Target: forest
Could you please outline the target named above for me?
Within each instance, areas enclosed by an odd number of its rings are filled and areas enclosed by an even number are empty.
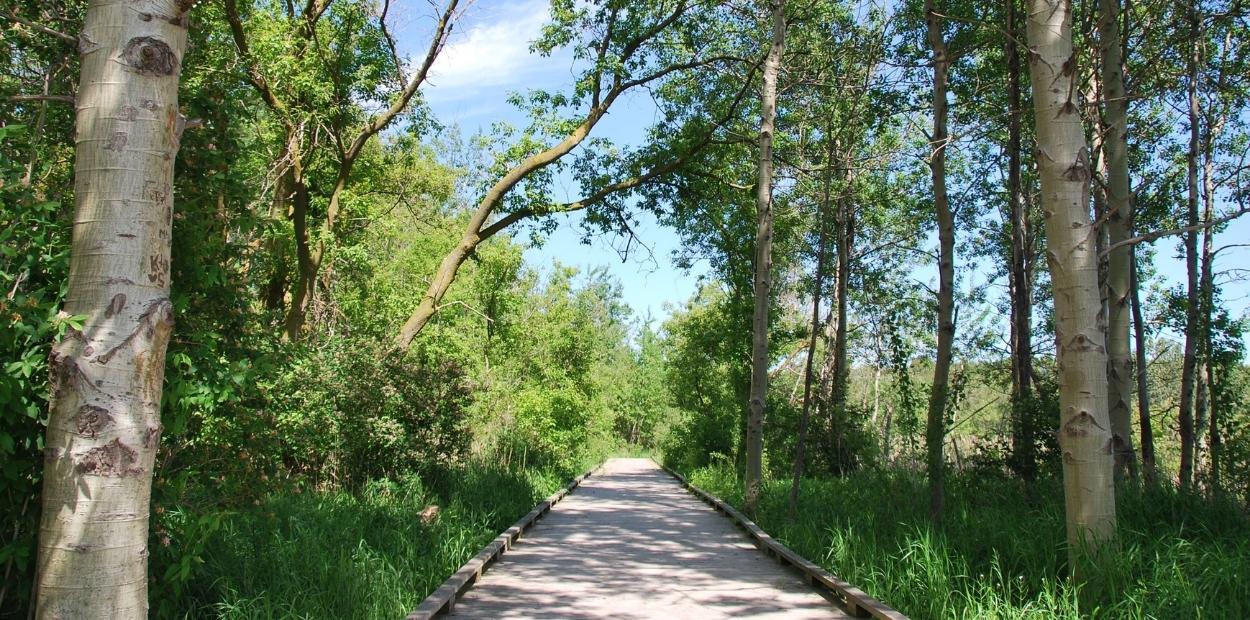
[[[0,618],[401,618],[487,542],[570,478],[614,455],[648,455],[737,507],[794,550],[912,618],[1250,618],[1250,304],[1250,8],[1238,0],[583,0],[428,0],[0,0]],[[526,56],[555,66],[556,81],[508,86],[506,114],[466,127],[431,99],[453,54],[473,54],[483,22],[523,6],[543,19],[525,42]],[[643,258],[698,283],[653,315],[618,274]],[[574,256],[597,245],[620,253],[611,264],[537,258],[543,248]],[[660,233],[678,248],[647,256]]]

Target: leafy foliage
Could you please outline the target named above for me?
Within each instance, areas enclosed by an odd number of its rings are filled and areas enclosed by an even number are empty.
[[[1068,579],[1067,552],[1054,542],[1063,539],[1062,490],[1058,478],[1047,476],[1032,487],[982,471],[948,478],[948,526],[935,530],[928,521],[924,479],[909,472],[862,471],[841,479],[805,480],[796,517],[787,516],[788,483],[769,483],[760,500],[759,524],[794,550],[914,618],[1136,618],[1156,616],[1209,615],[1234,618],[1246,614],[1247,585],[1239,576],[1248,570],[1246,540],[1250,522],[1239,508],[1224,502],[1211,503],[1173,489],[1130,489],[1120,498],[1120,546],[1100,565],[1096,578],[1081,587]],[[720,466],[693,471],[691,482],[735,504],[741,504],[741,487],[733,470]]]

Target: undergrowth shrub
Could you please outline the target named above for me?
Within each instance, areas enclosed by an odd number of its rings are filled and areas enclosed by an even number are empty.
[[[505,470],[497,466],[477,463],[367,482],[355,492],[342,491],[281,494],[225,516],[202,550],[201,564],[182,589],[162,591],[155,615],[170,618],[337,618],[388,619],[403,617],[485,544],[566,481],[567,472],[552,470]]]
[[[34,564],[36,534],[40,510],[38,491],[41,479],[43,441],[47,418],[48,371],[46,362],[53,337],[72,327],[81,326],[81,317],[73,318],[58,314],[65,287],[69,261],[69,225],[65,212],[73,200],[61,201],[20,182],[24,169],[12,155],[25,149],[25,132],[21,126],[0,124],[0,570],[0,618],[8,618],[10,608],[18,618],[31,592],[30,571]],[[47,171],[35,169],[40,176]]]
[[[1250,518],[1237,505],[1170,489],[1122,488],[1118,498],[1119,536],[1116,547],[1085,585],[1078,587],[1068,576],[1061,483],[1051,476],[1030,486],[1007,476],[957,474],[948,478],[945,522],[936,529],[927,520],[927,489],[922,476],[900,471],[861,470],[844,478],[804,479],[797,518],[791,521],[787,513],[789,482],[775,479],[765,486],[756,520],[766,530],[803,555],[914,618],[1244,618],[1250,615]],[[725,464],[692,472],[691,482],[740,506],[742,485],[732,467]]]
[[[241,396],[224,404],[198,403],[178,467],[200,469],[208,476],[243,486],[263,482],[252,488],[222,488],[220,496],[250,501],[274,486],[262,483],[276,478],[291,483],[308,483],[321,488],[358,488],[370,479],[422,471],[456,462],[466,452],[469,440],[464,412],[472,397],[464,374],[454,362],[429,360],[419,354],[393,355],[376,341],[341,339],[316,347],[284,347],[277,352],[283,359],[282,364],[260,362],[249,374]]]

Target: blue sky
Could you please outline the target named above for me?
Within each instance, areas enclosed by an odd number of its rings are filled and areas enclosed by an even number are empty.
[[[567,91],[574,81],[573,61],[567,53],[558,53],[546,58],[529,52],[529,42],[537,37],[547,16],[548,0],[525,0],[518,2],[477,2],[472,5],[432,70],[425,96],[441,123],[458,125],[464,136],[487,131],[493,122],[504,121],[523,127],[528,120],[506,101],[509,92],[537,88]],[[624,262],[617,248],[621,241],[610,237],[595,237],[588,246],[582,243],[581,214],[558,216],[559,226],[543,245],[527,250],[526,259],[535,268],[547,268],[555,261],[584,269],[603,267],[621,282],[626,302],[633,308],[637,317],[661,321],[669,315],[666,304],[678,306],[694,293],[703,270],[696,266],[691,274],[675,268],[670,258],[681,243],[672,229],[659,225],[651,215],[643,214],[635,231],[648,248],[632,250]],[[620,145],[637,145],[656,110],[646,94],[630,93],[620,99],[592,134],[610,138]],[[556,200],[574,199],[578,188],[570,179],[559,179]],[[410,47],[412,41],[426,41],[419,27],[411,29]],[[528,240],[528,234],[517,234],[518,241]],[[415,26],[429,26],[419,21]]]
[[[523,127],[527,120],[506,102],[508,93],[535,88],[567,90],[573,82],[573,60],[567,52],[544,57],[529,53],[529,43],[537,37],[547,16],[547,0],[493,1],[473,2],[458,25],[449,44],[432,69],[429,87],[422,92],[442,123],[459,125],[463,136],[487,130],[494,121],[505,121]],[[670,257],[680,243],[675,233],[644,214],[636,231],[651,251],[634,252],[623,262],[611,238],[595,238],[588,246],[581,243],[580,215],[561,216],[559,227],[541,247],[531,248],[525,256],[532,266],[542,268],[556,261],[586,269],[602,265],[621,282],[626,300],[639,316],[661,320],[667,316],[666,304],[679,306],[695,292],[699,278],[706,271],[697,264],[692,274],[675,268]],[[645,93],[634,93],[620,100],[592,135],[609,137],[621,145],[638,144],[656,109]],[[1170,287],[1184,283],[1184,263],[1176,257],[1177,238],[1166,238],[1155,242],[1158,270],[1163,279],[1157,283]],[[423,53],[431,23],[427,15],[400,16],[398,31],[408,54]],[[1250,285],[1243,281],[1224,284],[1224,300],[1235,315],[1244,316],[1250,308]],[[1216,247],[1250,241],[1250,218],[1241,218],[1218,237]],[[1221,253],[1218,269],[1247,266],[1250,261],[1250,248],[1231,248]],[[568,178],[558,182],[556,200],[575,198],[576,187]],[[915,275],[932,286],[936,278],[933,269],[921,269]],[[970,279],[983,283],[984,276],[975,272]]]

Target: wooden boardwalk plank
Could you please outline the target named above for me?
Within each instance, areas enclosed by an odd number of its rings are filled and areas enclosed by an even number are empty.
[[[452,607],[449,616],[468,618],[570,618],[676,618],[687,620],[710,618],[768,618],[801,620],[851,617],[806,583],[802,575],[765,556],[733,523],[687,493],[681,484],[648,459],[613,459],[554,507],[479,577]]]

